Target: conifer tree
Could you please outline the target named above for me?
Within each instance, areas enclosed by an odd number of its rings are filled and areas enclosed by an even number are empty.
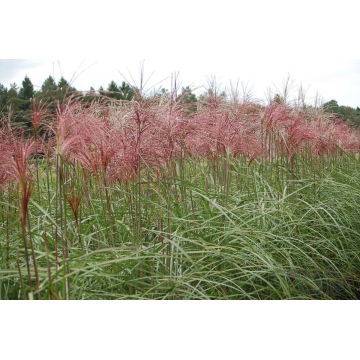
[[[0,112],[2,113],[6,112],[6,107],[8,95],[8,90],[4,85],[0,83]],[[1,113],[0,115],[1,117]]]
[[[19,99],[18,95],[19,91],[18,85],[16,83],[12,83],[11,85],[10,83],[10,88],[7,95],[7,103],[10,107],[11,106],[12,111],[16,112],[18,110],[20,102]]]
[[[19,98],[21,102],[20,106],[21,110],[26,111],[30,109],[30,104],[31,100],[35,93],[33,85],[31,81],[28,76],[25,76],[25,77],[22,83],[22,87],[19,92]]]

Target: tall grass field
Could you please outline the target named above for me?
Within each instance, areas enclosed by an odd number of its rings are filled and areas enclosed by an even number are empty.
[[[286,96],[261,104],[239,94],[235,89],[225,94],[212,87],[191,112],[174,87],[168,94],[148,94],[134,86],[135,96],[130,102],[102,97],[86,102],[74,96],[55,102],[55,112],[47,105],[33,101],[32,128],[28,131],[15,126],[10,117],[2,119],[0,130],[0,299],[80,300],[91,299],[360,299],[360,133],[317,106],[306,105],[302,99],[290,101]]]

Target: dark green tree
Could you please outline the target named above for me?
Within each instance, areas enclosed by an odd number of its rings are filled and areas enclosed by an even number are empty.
[[[62,105],[65,100],[71,95],[82,96],[82,93],[78,93],[75,88],[71,86],[67,80],[62,76],[57,85],[53,77],[49,76],[44,82],[41,87],[41,91],[36,93],[36,99],[44,105],[46,104],[48,106],[48,110],[52,113],[56,112],[55,111],[56,104]]]
[[[0,112],[2,113],[6,112],[6,108],[8,95],[8,90],[4,85],[0,83]],[[1,117],[1,113],[0,115]]]
[[[31,101],[35,93],[33,84],[27,75],[25,77],[22,83],[22,87],[19,92],[18,96],[19,102],[19,113],[16,119],[17,123],[21,123],[24,125],[26,132],[31,126],[31,108],[30,110],[31,105]]]
[[[105,96],[106,94],[106,92],[102,86],[101,85],[99,89],[99,93],[101,96]]]
[[[46,78],[41,87],[41,90],[36,93],[36,97],[38,101],[40,101],[44,103],[53,103],[56,98],[56,94],[58,89],[53,77],[49,76],[50,77]]]
[[[25,76],[25,77],[22,83],[22,87],[19,92],[19,98],[21,102],[20,106],[21,110],[26,111],[30,110],[30,103],[35,93],[33,85],[31,81],[28,76]]]
[[[62,76],[57,85],[57,91],[58,89],[57,96],[58,100],[61,102],[71,95],[76,95],[76,88],[72,87],[67,80],[63,77]]]
[[[131,86],[124,81],[123,81],[121,85],[119,86],[113,81],[112,80],[108,86],[106,95],[111,98],[113,98],[119,100],[130,100],[134,97],[134,92]]]
[[[7,94],[7,105],[9,105],[13,114],[17,114],[19,110],[20,104],[19,93],[19,89],[16,83],[12,83],[11,85],[10,83],[10,88]]]
[[[92,87],[90,87],[90,90],[84,94],[83,98],[82,99],[86,102],[95,102],[99,100],[99,92],[96,92],[94,88]]]
[[[337,101],[335,100],[331,100],[323,105],[324,111],[327,112],[334,114],[337,119],[342,119],[349,122],[352,125],[358,127],[360,126],[360,114],[358,109],[360,109],[358,107],[355,109],[351,107],[347,106],[339,105]]]
[[[181,96],[180,94],[181,103],[183,104],[190,105],[188,106],[187,107],[187,114],[195,113],[197,110],[197,104],[198,100],[196,96],[192,91],[192,89],[188,86],[184,87],[186,88],[182,87]]]
[[[44,93],[51,91],[53,92],[57,90],[57,86],[53,77],[49,76],[44,82],[41,87],[41,91]]]
[[[35,95],[36,100],[42,107],[47,108],[49,113],[51,114],[55,114],[55,105],[57,98],[58,87],[57,86],[52,76],[48,76],[44,81],[41,87],[41,90],[36,92]]]
[[[134,96],[134,92],[132,88],[129,84],[124,81],[123,81],[120,87],[118,87],[121,94],[120,100],[131,100]]]
[[[57,86],[59,90],[64,91],[68,91],[72,92],[76,91],[76,88],[72,87],[67,80],[63,77],[60,79]]]
[[[330,100],[330,101],[323,104],[323,107],[326,112],[337,114],[339,113],[339,106],[337,101],[335,100]]]
[[[279,94],[277,94],[279,93],[275,94],[273,101],[279,104],[282,104],[284,102],[284,98]]]
[[[107,94],[108,97],[113,98],[119,100],[120,100],[120,96],[119,89],[117,85],[114,81],[111,81],[108,86],[107,89],[108,93]]]

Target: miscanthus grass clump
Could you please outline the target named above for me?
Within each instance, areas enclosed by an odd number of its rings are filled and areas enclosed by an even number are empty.
[[[233,91],[227,97],[213,86],[190,115],[175,86],[169,94],[149,95],[134,87],[135,97],[130,101],[116,101],[105,98],[87,103],[71,97],[56,106],[55,114],[34,103],[33,138],[3,119],[0,131],[0,299],[359,299],[360,255],[360,191],[359,134],[345,123],[336,120],[319,106],[306,106],[303,101],[291,102],[285,97],[260,104]]]

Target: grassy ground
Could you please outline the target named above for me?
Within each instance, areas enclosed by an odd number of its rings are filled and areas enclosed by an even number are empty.
[[[21,220],[24,190],[11,186],[0,191],[0,299],[294,299],[359,299],[360,261],[360,185],[359,181],[360,165],[355,156],[344,154],[312,159],[298,155],[290,167],[282,160],[268,162],[260,159],[250,162],[242,157],[219,156],[215,159],[197,158],[178,159],[160,169],[144,168],[136,180],[106,184],[105,177],[93,178],[76,163],[63,163],[58,169],[54,162],[47,167],[44,159],[37,161],[39,181],[33,185],[25,220]]]

